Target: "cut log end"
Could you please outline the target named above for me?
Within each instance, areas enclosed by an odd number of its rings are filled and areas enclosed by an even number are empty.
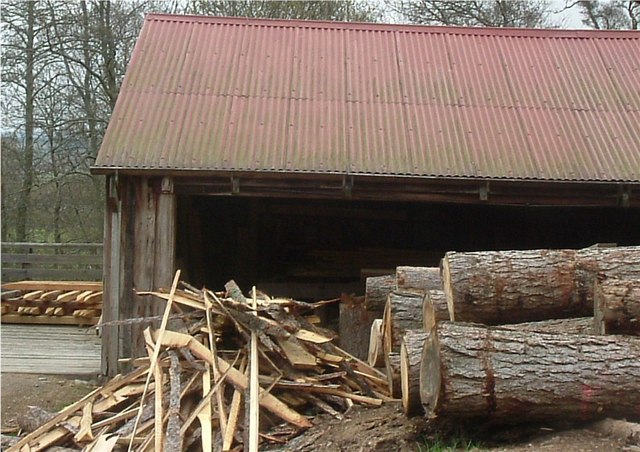
[[[448,321],[450,316],[445,294],[443,290],[428,290],[426,293],[423,305],[423,323],[425,331],[431,331],[438,321]]]
[[[428,334],[421,330],[410,330],[405,333],[402,341],[400,355],[400,372],[402,403],[404,413],[408,416],[413,416],[423,414],[423,410],[420,395],[420,371],[422,356],[422,350]]]
[[[402,392],[401,383],[401,361],[400,354],[392,352],[385,356],[385,363],[386,367],[389,390],[392,397],[397,399],[401,397]]]
[[[420,398],[424,411],[428,417],[433,417],[439,402],[441,383],[440,357],[437,336],[434,328],[426,338],[423,345],[420,369]]]
[[[368,357],[368,364],[372,367],[384,367],[384,352],[382,340],[382,319],[375,319],[371,326],[369,346]]]
[[[446,300],[447,306],[449,313],[449,317],[451,321],[455,321],[455,313],[451,280],[451,274],[449,262],[445,257],[442,262],[442,274],[443,290]]]

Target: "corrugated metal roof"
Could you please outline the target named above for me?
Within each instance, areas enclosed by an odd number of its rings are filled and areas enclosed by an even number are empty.
[[[111,121],[95,164],[96,169],[179,170],[335,173],[552,180],[640,181],[640,32],[462,28],[160,15],[148,15],[134,51]]]

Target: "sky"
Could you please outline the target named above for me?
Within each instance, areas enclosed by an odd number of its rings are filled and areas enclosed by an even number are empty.
[[[552,14],[552,19],[557,22],[562,21],[562,28],[571,29],[584,29],[589,28],[583,24],[577,6],[560,13]],[[565,0],[550,0],[550,6],[553,11],[562,11],[565,5]]]

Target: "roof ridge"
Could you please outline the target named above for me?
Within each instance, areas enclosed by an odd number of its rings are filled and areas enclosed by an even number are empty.
[[[365,31],[394,31],[414,33],[450,34],[484,36],[501,36],[545,38],[592,39],[640,39],[640,30],[604,30],[582,29],[538,28],[497,27],[453,26],[360,22],[292,19],[255,18],[243,17],[194,15],[181,15],[162,13],[150,13],[145,16],[145,21],[165,21],[238,25],[326,29],[339,29]]]

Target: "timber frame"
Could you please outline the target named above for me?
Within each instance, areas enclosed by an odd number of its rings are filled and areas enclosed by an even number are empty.
[[[129,324],[120,321],[138,317],[158,316],[163,306],[148,297],[134,297],[134,290],[147,291],[169,287],[176,267],[177,213],[178,196],[225,196],[255,198],[277,198],[373,201],[519,206],[542,206],[640,208],[640,183],[604,183],[508,180],[504,179],[488,180],[457,178],[446,179],[332,174],[296,174],[240,172],[228,173],[206,173],[198,171],[170,171],[150,170],[146,172],[93,170],[97,174],[106,174],[106,194],[104,260],[104,290],[102,374],[114,375],[122,370],[118,359],[145,354],[141,331],[150,322]]]

